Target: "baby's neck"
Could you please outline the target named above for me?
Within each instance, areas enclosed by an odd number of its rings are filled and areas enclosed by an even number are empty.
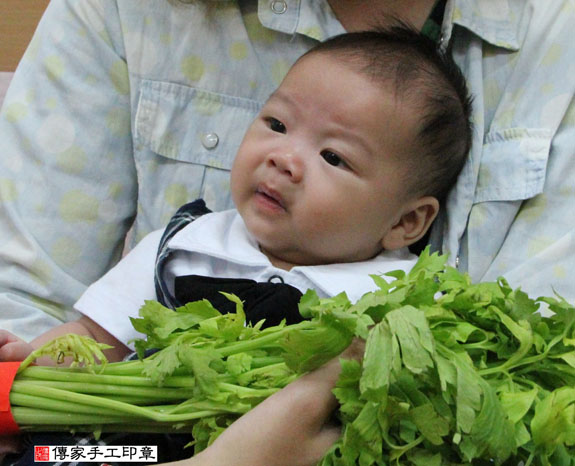
[[[277,257],[260,247],[260,250],[269,260],[273,266],[279,269],[290,271],[294,267],[302,264],[294,264]]]

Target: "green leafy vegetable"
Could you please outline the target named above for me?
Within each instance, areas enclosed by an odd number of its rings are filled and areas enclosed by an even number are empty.
[[[70,367],[83,365],[91,370],[96,366],[97,361],[102,362],[102,369],[108,361],[102,351],[112,347],[108,345],[96,342],[94,340],[73,334],[69,334],[54,339],[31,353],[19,366],[20,373],[37,359],[44,356],[48,356],[58,363],[63,363],[66,358],[73,358],[70,362]]]
[[[379,289],[351,304],[345,294],[322,300],[311,290],[301,299],[300,313],[310,320],[291,326],[280,325],[262,330],[261,324],[246,326],[242,303],[233,295],[226,296],[236,304],[236,313],[222,315],[207,301],[192,302],[174,311],[148,301],[132,324],[147,337],[135,343],[141,360],[106,364],[100,346],[81,337],[55,342],[33,355],[72,355],[82,367],[66,368],[24,367],[17,376],[11,394],[14,418],[24,430],[130,430],[191,432],[196,452],[210,444],[232,421],[293,380],[339,354],[356,336],[367,340],[364,361],[342,360],[342,371],[334,392],[340,403],[339,415],[344,433],[322,460],[321,465],[385,465],[430,466],[485,465],[526,466],[575,465],[575,307],[558,296],[533,299],[501,278],[496,282],[473,284],[467,275],[445,265],[445,257],[424,251],[410,273],[399,271],[373,278]],[[543,304],[554,313],[544,318],[538,311]],[[151,349],[159,351],[144,358]]]

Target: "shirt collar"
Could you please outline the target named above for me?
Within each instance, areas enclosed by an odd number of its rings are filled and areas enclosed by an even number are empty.
[[[169,249],[194,252],[248,266],[267,266],[269,262],[268,258],[260,251],[257,243],[247,230],[243,221],[235,209],[226,211],[207,214],[200,217],[177,233],[170,241],[168,245]]]
[[[498,0],[448,0],[445,11],[444,28],[450,33],[451,24],[456,24],[469,30],[490,44],[516,52],[520,47],[527,30],[526,24],[523,20],[527,3],[523,0],[508,0],[504,1]]]
[[[305,275],[315,286],[315,290],[319,289],[328,296],[334,296],[345,290],[350,301],[354,303],[366,293],[372,291],[376,291],[378,288],[371,275],[383,275],[391,271],[400,270],[407,272],[412,268],[416,261],[416,257],[405,248],[397,251],[387,251],[369,260],[360,262],[299,267],[291,270],[298,271]]]
[[[444,34],[448,38],[451,34],[451,25],[456,24],[469,30],[477,35],[490,44],[510,50],[515,51],[519,49],[527,30],[523,21],[526,5],[525,0],[509,0],[505,1],[497,0],[448,0],[445,11]],[[262,25],[270,29],[289,34],[301,34],[320,41],[345,32],[345,30],[334,14],[326,0],[258,0],[258,16]],[[283,13],[274,12],[273,5],[281,11],[285,8]]]
[[[246,229],[243,221],[234,209],[217,213],[207,214],[199,218],[176,234],[169,243],[169,249],[180,250],[226,260],[244,266],[248,269],[252,267],[256,269],[268,268],[272,274],[282,276],[286,283],[296,286],[304,293],[308,287],[315,289],[323,296],[334,296],[345,290],[351,302],[356,302],[364,293],[378,289],[370,275],[381,275],[394,270],[410,271],[417,258],[409,252],[407,248],[379,255],[367,261],[352,263],[294,267],[288,272],[274,267],[260,250],[256,242]]]
[[[321,41],[333,36],[344,33],[345,29],[337,19],[331,8],[326,0],[259,0],[258,5],[258,18],[263,26],[276,31],[291,34],[299,34],[304,35],[316,40]]]

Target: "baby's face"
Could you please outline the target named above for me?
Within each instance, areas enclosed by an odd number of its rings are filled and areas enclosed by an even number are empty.
[[[248,228],[258,241],[261,249],[276,266],[287,268],[298,265],[350,262],[368,259],[381,251],[383,239],[402,216],[409,193],[404,189],[407,165],[401,161],[407,156],[415,126],[414,112],[400,106],[394,94],[347,65],[323,53],[307,55],[292,68],[277,91],[272,95],[246,133],[235,160],[231,177],[231,188],[234,201]]]

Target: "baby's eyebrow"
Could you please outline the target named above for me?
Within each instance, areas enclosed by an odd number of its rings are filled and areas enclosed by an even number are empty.
[[[285,104],[292,106],[296,106],[296,104],[289,94],[282,92],[281,88],[279,88],[271,94],[268,98],[266,103],[271,101],[274,100],[278,100]]]

